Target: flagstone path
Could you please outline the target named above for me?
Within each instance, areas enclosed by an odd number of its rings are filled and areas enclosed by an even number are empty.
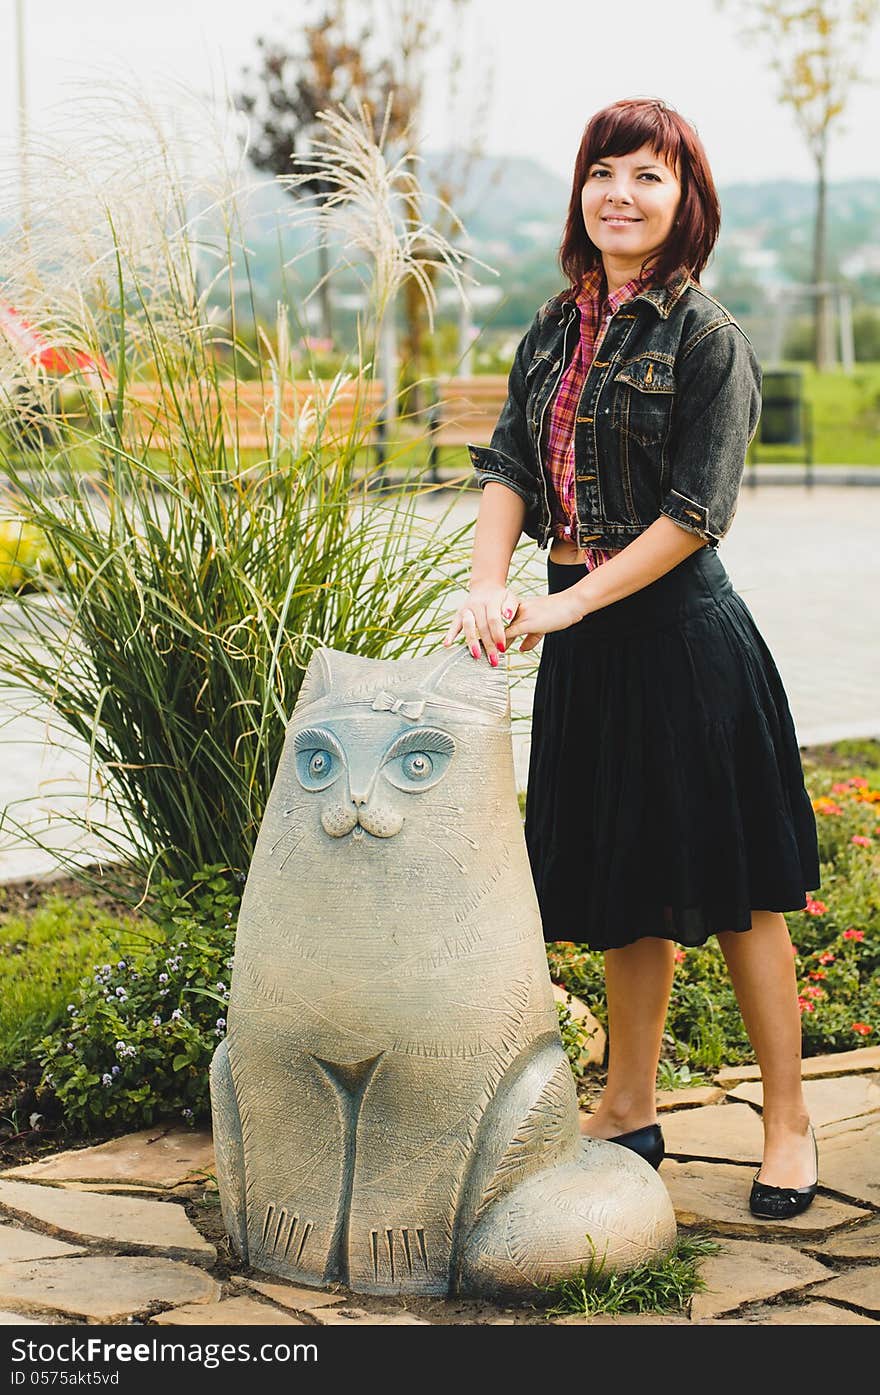
[[[220,1217],[210,1133],[159,1125],[97,1146],[67,1151],[0,1173],[0,1324],[114,1323],[268,1325],[516,1324],[550,1322],[540,1307],[464,1299],[409,1299],[355,1295],[336,1284],[324,1291],[290,1284],[242,1266],[229,1249]],[[755,1067],[725,1068],[710,1087],[663,1092],[659,1102],[668,1155],[659,1172],[673,1200],[681,1233],[695,1227],[714,1238],[722,1249],[703,1260],[699,1269],[706,1284],[683,1313],[557,1319],[570,1324],[863,1324],[880,1322],[880,1046],[805,1060],[805,1090],[820,1145],[820,1191],[810,1210],[786,1222],[761,1221],[747,1211],[748,1190],[760,1155],[760,1085]]]

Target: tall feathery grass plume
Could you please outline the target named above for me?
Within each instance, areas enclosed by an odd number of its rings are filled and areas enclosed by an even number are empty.
[[[94,103],[102,136],[38,146],[28,153],[36,199],[27,235],[9,248],[0,299],[15,303],[39,335],[86,362],[54,377],[10,349],[4,358],[0,452],[7,515],[42,535],[49,558],[39,592],[20,588],[0,610],[0,664],[7,703],[25,700],[53,743],[80,753],[83,779],[59,803],[64,824],[86,838],[83,853],[60,850],[34,819],[31,799],[14,800],[3,810],[2,835],[34,843],[82,878],[148,905],[150,880],[159,873],[190,883],[200,868],[221,863],[245,875],[303,673],[317,645],[386,658],[434,648],[443,633],[450,590],[466,585],[472,524],[447,525],[446,513],[421,514],[418,476],[377,497],[368,489],[372,443],[368,416],[342,408],[373,371],[361,344],[334,381],[319,383],[295,358],[293,328],[302,306],[279,305],[274,327],[260,323],[249,202],[257,185],[246,168],[247,133],[230,107],[171,104],[172,119],[140,92],[105,87]],[[330,115],[322,157],[339,173],[341,193],[369,188],[375,229],[359,224],[358,251],[370,267],[379,312],[408,262],[413,231],[397,219],[394,179],[369,174],[386,168],[355,119]],[[450,250],[449,275],[459,274]]]

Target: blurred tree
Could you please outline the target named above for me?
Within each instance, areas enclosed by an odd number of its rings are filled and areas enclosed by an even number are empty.
[[[471,0],[446,0],[426,6],[418,0],[314,0],[312,17],[291,38],[257,38],[261,59],[256,71],[246,67],[237,104],[253,119],[253,137],[250,155],[257,168],[277,174],[290,174],[293,161],[309,157],[311,142],[319,132],[317,113],[343,103],[352,111],[365,106],[378,133],[387,118],[386,144],[414,162],[420,138],[429,62],[435,70],[440,55],[450,112],[462,111],[464,28],[459,19]],[[484,70],[478,107],[473,116],[471,133],[434,176],[436,194],[450,210],[431,213],[431,224],[451,238],[462,229],[451,207],[480,148],[489,87]],[[404,384],[417,383],[425,370],[426,304],[414,279],[403,287],[405,330],[402,359]],[[328,249],[322,243],[319,253],[322,334],[332,338]],[[329,193],[318,178],[303,187],[318,202]],[[421,209],[408,205],[402,214],[416,226],[421,220]],[[410,409],[419,404],[411,398]]]
[[[395,84],[391,63],[383,59],[369,67],[365,56],[370,29],[366,20],[360,31],[350,35],[348,28],[348,8],[344,0],[324,0],[323,11],[311,22],[303,25],[297,48],[290,47],[286,41],[260,36],[255,41],[261,57],[256,73],[249,66],[243,70],[244,87],[236,96],[236,103],[252,120],[252,138],[248,153],[255,167],[273,174],[289,174],[294,160],[308,157],[312,140],[319,130],[318,112],[341,103],[354,110],[364,106],[380,126]],[[329,253],[323,238],[319,244],[319,297],[322,337],[332,341],[332,315],[329,274]],[[299,186],[302,193],[320,203],[330,190],[318,176]],[[398,99],[393,105],[395,123],[401,123],[403,103]]]
[[[770,53],[769,64],[778,77],[780,101],[792,108],[798,126],[806,140],[816,168],[816,205],[813,244],[813,277],[815,289],[815,311],[814,362],[820,372],[835,361],[832,299],[827,278],[827,162],[830,134],[844,112],[853,83],[866,80],[861,68],[868,33],[880,10],[880,0],[760,0],[717,0],[719,5],[738,12],[745,38],[766,41]]]

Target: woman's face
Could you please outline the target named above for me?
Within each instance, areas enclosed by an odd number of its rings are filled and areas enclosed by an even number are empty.
[[[671,232],[681,196],[681,189],[677,173],[647,144],[626,155],[602,157],[589,167],[581,196],[583,216],[588,236],[606,259],[637,263],[662,247]]]

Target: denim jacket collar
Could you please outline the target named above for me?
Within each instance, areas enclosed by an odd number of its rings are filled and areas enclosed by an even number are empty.
[[[676,304],[691,282],[690,275],[686,267],[680,267],[664,284],[651,286],[632,297],[628,303],[632,305],[640,300],[646,300],[654,307],[662,319],[667,319]],[[564,318],[576,309],[576,300],[571,292],[563,293],[561,304]]]

